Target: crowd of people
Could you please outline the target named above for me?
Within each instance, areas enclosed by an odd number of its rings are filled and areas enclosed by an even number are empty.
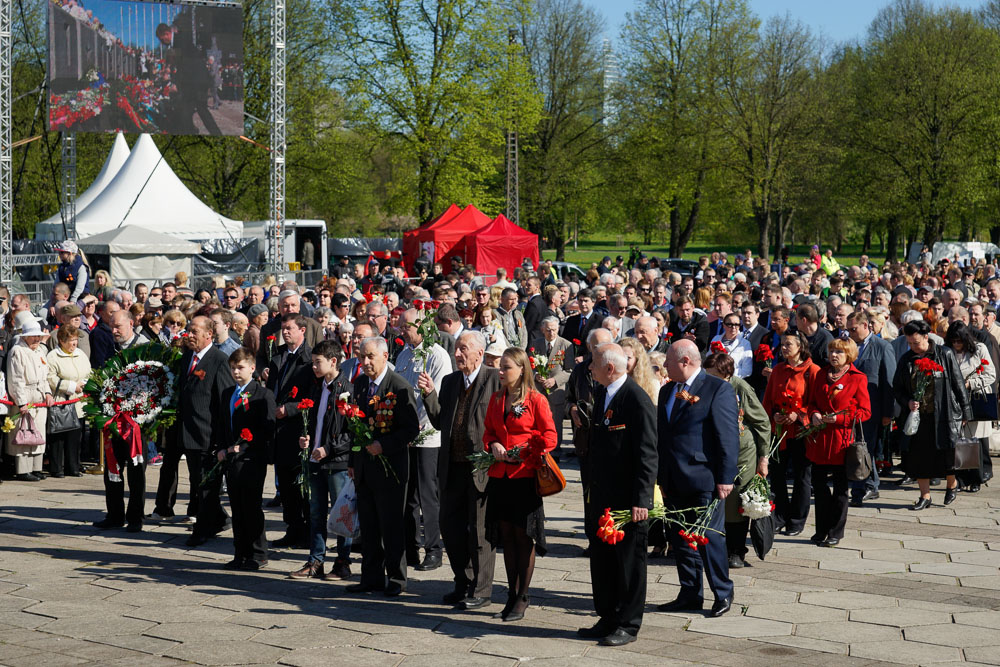
[[[183,273],[162,284],[117,288],[103,271],[91,277],[72,242],[65,242],[51,299],[40,305],[0,288],[6,313],[0,338],[11,414],[27,412],[41,425],[57,410],[78,410],[87,376],[123,350],[151,341],[179,347],[177,422],[145,441],[141,457],[114,450],[126,474],[106,477],[107,515],[95,526],[139,532],[147,522],[190,522],[192,549],[232,527],[234,557],[227,569],[256,570],[268,564],[268,548],[302,549],[306,560],[289,578],[352,580],[352,539],[341,535],[328,558],[328,516],[347,484],[355,485],[361,538],[360,579],[345,588],[348,593],[398,595],[406,589],[408,568],[436,570],[447,553],[455,585],[442,601],[465,611],[491,605],[496,551],[502,549],[508,589],[500,619],[515,622],[527,613],[536,555],[546,554],[545,516],[537,478],[548,459],[579,464],[597,624],[578,633],[612,647],[634,641],[642,622],[648,557],[675,560],[681,591],[662,611],[703,609],[703,572],[713,595],[711,616],[726,614],[735,600],[729,569],[747,567],[749,520],[742,511],[742,494],[756,477],[771,481],[774,530],[792,538],[802,533],[815,498],[815,544],[833,548],[844,538],[849,509],[876,501],[888,474],[901,486],[917,486],[914,512],[932,505],[931,489],[946,479],[942,504],[951,504],[959,491],[974,493],[993,476],[988,442],[997,421],[1000,279],[996,265],[983,261],[873,265],[866,256],[846,268],[816,247],[800,265],[716,252],[683,275],[642,254],[595,263],[582,278],[558,275],[548,263],[479,277],[471,266],[421,263],[412,279],[398,262],[342,260],[316,285],[229,282],[215,290],[191,290]],[[8,478],[28,482],[81,473],[81,460],[94,460],[100,436],[82,422],[29,446],[6,439]],[[864,442],[873,463],[867,479],[850,479],[844,454]],[[660,504],[684,522],[703,521],[696,535],[648,518]],[[145,465],[161,465],[152,513],[145,514]],[[269,541],[263,510],[280,506],[285,533]],[[976,440],[976,460],[956,468],[956,446]],[[182,459],[190,482],[186,507],[177,506]],[[608,540],[606,509],[627,512]],[[360,436],[351,405],[367,413],[368,438]],[[264,481],[272,466],[278,495],[263,499]]]

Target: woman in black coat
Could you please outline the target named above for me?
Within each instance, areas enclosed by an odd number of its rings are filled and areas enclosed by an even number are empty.
[[[930,478],[947,475],[946,505],[954,498],[958,484],[953,471],[955,444],[962,436],[962,428],[972,417],[969,397],[954,352],[947,347],[935,345],[929,338],[930,325],[923,320],[907,323],[903,329],[910,349],[899,361],[893,383],[894,396],[901,409],[900,424],[904,423],[910,412],[920,411],[920,425],[915,435],[903,437],[903,447],[907,450],[906,473],[917,480],[921,494],[911,509],[921,510],[931,505],[930,494]],[[914,400],[919,373],[915,365],[917,361],[924,358],[930,359],[944,368],[943,372],[935,372],[920,402]]]

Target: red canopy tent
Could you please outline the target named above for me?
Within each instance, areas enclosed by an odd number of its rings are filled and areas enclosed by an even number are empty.
[[[501,214],[485,227],[474,233],[468,235],[452,249],[451,253],[462,256],[466,264],[471,264],[479,274],[493,274],[499,268],[506,268],[511,275],[514,268],[521,265],[525,257],[530,258],[534,266],[539,265],[539,255],[538,236],[520,227]]]
[[[471,205],[456,213],[457,206],[453,204],[446,212],[433,221],[404,235],[404,256],[407,269],[412,271],[416,260],[420,257],[422,244],[434,242],[434,254],[433,261],[441,262],[451,255],[452,248],[464,238],[490,224],[490,219],[475,207]]]

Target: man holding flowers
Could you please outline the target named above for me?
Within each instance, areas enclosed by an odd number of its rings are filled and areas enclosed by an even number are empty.
[[[591,470],[589,511],[595,512],[607,508],[631,508],[631,521],[619,532],[620,541],[609,543],[590,534],[591,577],[595,608],[600,620],[592,627],[580,629],[578,633],[582,638],[599,639],[605,646],[619,646],[634,642],[642,621],[646,592],[648,514],[653,505],[653,492],[658,466],[655,408],[644,390],[626,374],[627,359],[621,347],[614,343],[605,343],[595,348],[590,366],[594,380],[601,385],[595,393],[590,432],[589,462]]]
[[[358,495],[358,518],[363,530],[361,582],[347,587],[347,592],[356,593],[384,592],[386,596],[398,596],[406,586],[406,571],[403,511],[409,467],[408,445],[419,435],[419,424],[412,387],[401,376],[388,368],[389,349],[385,339],[378,335],[362,340],[360,358],[364,374],[354,384],[354,401],[364,413],[375,439],[352,452],[349,473],[355,479]]]

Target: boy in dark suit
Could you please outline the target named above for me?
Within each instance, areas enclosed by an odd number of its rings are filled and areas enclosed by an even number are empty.
[[[253,379],[256,368],[254,356],[249,349],[241,347],[229,357],[228,364],[236,386],[223,390],[220,410],[216,414],[216,427],[219,435],[216,444],[216,456],[220,462],[228,460],[226,475],[233,525],[235,558],[224,566],[228,569],[259,570],[267,564],[267,544],[265,532],[265,519],[261,504],[263,488],[271,455],[271,448],[275,424],[275,406],[273,393]],[[248,431],[250,439],[244,437]]]
[[[346,427],[346,417],[338,413],[335,404],[344,392],[353,396],[353,386],[346,374],[339,369],[345,355],[339,343],[328,340],[319,342],[312,352],[312,370],[316,380],[308,387],[307,396],[313,400],[314,407],[309,410],[309,435],[299,437],[300,449],[311,449],[309,468],[310,497],[309,504],[310,513],[309,536],[310,553],[306,565],[288,575],[294,579],[346,579],[351,576],[350,565],[351,538],[337,536],[337,557],[329,573],[324,571],[324,562],[326,557],[327,527],[330,506],[334,504],[349,479],[348,471],[351,443],[351,437]]]

